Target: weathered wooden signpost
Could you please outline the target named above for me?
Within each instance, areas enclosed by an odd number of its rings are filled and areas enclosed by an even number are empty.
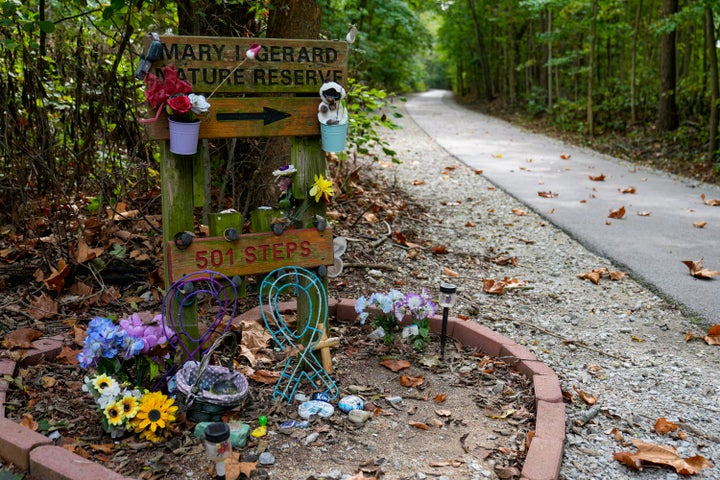
[[[201,118],[200,139],[283,136],[292,137],[291,160],[297,171],[293,180],[293,195],[301,204],[297,211],[303,211],[302,228],[285,230],[279,235],[257,232],[231,240],[214,228],[209,238],[196,239],[186,246],[176,240],[179,234],[194,231],[193,208],[207,201],[196,186],[207,183],[201,155],[178,155],[170,152],[168,145],[169,133],[167,116],[161,115],[156,122],[148,125],[149,137],[161,141],[162,210],[165,251],[165,278],[167,286],[182,276],[205,269],[217,271],[228,276],[266,273],[280,266],[301,266],[314,267],[333,264],[332,231],[312,228],[316,215],[325,216],[325,205],[308,197],[308,189],[315,175],[325,175],[327,166],[319,143],[320,128],[317,115],[319,99],[318,92],[322,84],[329,81],[347,83],[347,42],[310,40],[179,36],[159,36],[163,54],[152,64],[151,71],[160,77],[165,65],[175,65],[180,78],[192,83],[193,93],[207,96],[212,108]],[[197,314],[184,312],[184,326],[197,337]],[[298,322],[307,317],[307,307],[298,299]],[[254,59],[248,58],[246,53],[255,43],[261,46]],[[234,225],[240,232],[243,225]]]

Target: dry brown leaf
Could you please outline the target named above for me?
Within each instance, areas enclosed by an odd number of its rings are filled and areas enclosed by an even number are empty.
[[[444,267],[443,270],[444,275],[451,277],[459,277],[460,275],[459,273],[446,267]]]
[[[624,278],[625,274],[624,272],[618,271],[609,271],[608,274],[610,280],[614,281],[618,281]]]
[[[705,194],[701,194],[701,198],[706,205],[711,206],[720,206],[720,199],[710,199],[706,198]]]
[[[545,198],[554,198],[558,196],[559,195],[558,193],[554,193],[551,191],[540,191],[539,193],[538,191],[538,196]]]
[[[588,178],[592,181],[604,181],[606,177],[605,176],[604,174],[601,174],[597,176],[588,176]]]
[[[431,427],[424,423],[420,422],[413,421],[409,421],[408,423],[409,425],[422,430],[430,430]]]
[[[573,388],[578,395],[586,404],[590,405],[594,405],[597,401],[597,397],[594,396],[584,391],[580,390],[579,390],[577,386],[573,386]]]
[[[36,431],[38,427],[38,423],[34,420],[32,415],[29,413],[24,413],[19,423],[22,426],[30,430],[35,431]]]
[[[73,349],[66,346],[63,346],[60,352],[56,358],[57,362],[64,365],[77,365],[79,362],[77,356],[83,349]]]
[[[688,260],[682,261],[689,269],[692,276],[696,278],[705,279],[709,279],[715,276],[720,275],[720,271],[714,271],[707,269],[703,268],[703,258],[697,261]]]
[[[434,461],[427,464],[431,467],[452,467],[456,468],[462,465],[465,462],[463,462],[459,460],[453,460],[449,461]]]
[[[636,188],[633,186],[628,187],[623,189],[618,189],[619,192],[625,194],[635,194],[636,192]]]
[[[412,184],[415,186],[418,186],[425,185],[425,181],[423,180],[413,180]]]
[[[610,210],[608,217],[608,218],[617,219],[622,219],[625,215],[626,211],[624,205],[619,208],[614,210]]]
[[[571,157],[571,155],[569,154],[561,154],[560,157],[561,159],[566,160],[570,159]]]
[[[447,247],[444,245],[436,245],[430,248],[433,254],[447,254],[448,252]]]
[[[435,414],[441,417],[449,417],[452,415],[452,411],[450,410],[443,409],[441,410],[435,410]]]
[[[521,473],[519,469],[513,466],[507,467],[497,465],[493,468],[496,474],[500,480],[509,480],[519,478]]]
[[[9,350],[16,348],[27,349],[33,348],[32,342],[42,336],[42,332],[34,329],[24,327],[14,330],[3,337],[2,344],[3,347]]]
[[[622,443],[624,440],[623,433],[616,428],[611,429],[611,434],[616,441]]]
[[[707,333],[703,338],[708,345],[720,345],[720,325],[716,324],[710,327]]]
[[[265,370],[262,369],[255,371],[253,375],[249,377],[253,380],[259,383],[270,384],[276,384],[280,376],[280,372]]]
[[[652,214],[652,212],[648,211],[638,211],[636,212],[637,216],[644,216],[642,217],[651,216]]]
[[[588,272],[581,274],[577,274],[578,278],[590,280],[591,282],[595,284],[599,284],[602,274],[602,272],[598,269],[594,269],[589,272]]]
[[[66,263],[64,259],[60,259],[58,262],[58,269],[51,268],[53,273],[45,280],[44,284],[49,290],[54,291],[58,293],[62,292],[65,282],[65,278],[69,275],[70,271],[70,267]]]
[[[425,380],[423,376],[419,376],[415,377],[406,375],[402,375],[399,380],[401,385],[405,387],[412,388],[418,387],[423,384]]]
[[[37,320],[54,317],[58,312],[58,304],[53,299],[43,292],[38,296],[32,298],[34,299],[30,302],[28,312],[31,316]]]
[[[476,225],[469,221],[467,221],[465,225],[465,227],[472,228],[476,227],[474,226]]]
[[[410,362],[406,360],[387,359],[380,362],[380,365],[394,372],[396,372],[410,367]]]
[[[105,249],[100,247],[92,248],[85,242],[84,238],[80,237],[78,241],[77,249],[75,253],[75,259],[81,264],[89,261],[99,257],[104,253]]]
[[[495,263],[502,266],[507,265],[509,264],[513,266],[517,266],[518,262],[518,258],[516,257],[511,257],[499,256],[491,260]]]
[[[510,211],[513,213],[518,216],[523,216],[527,215],[527,211],[524,210],[520,208],[514,208]]]
[[[660,417],[656,422],[654,426],[654,431],[659,434],[665,434],[677,430],[679,426],[675,423],[667,420],[665,417]]]
[[[433,399],[435,403],[443,403],[446,399],[446,395],[444,394],[437,394]]]
[[[244,462],[235,455],[232,455],[225,460],[226,478],[230,479],[251,478],[252,473],[257,469],[258,461],[248,462],[249,461]]]
[[[698,228],[704,228],[707,224],[709,222],[705,221],[699,221],[693,223],[693,227]]]
[[[614,452],[613,458],[629,467],[637,470],[641,470],[649,464],[658,464],[673,467],[677,473],[684,475],[691,475],[699,473],[704,468],[712,468],[712,463],[705,458],[699,455],[687,458],[683,458],[679,456],[676,449],[670,446],[663,446],[649,443],[634,439],[632,441],[638,450],[634,453],[626,452]]]
[[[503,281],[496,281],[492,279],[483,279],[483,291],[490,294],[500,295],[504,294],[504,290],[505,284]]]

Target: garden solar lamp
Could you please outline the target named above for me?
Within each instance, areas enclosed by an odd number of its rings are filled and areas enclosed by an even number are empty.
[[[208,459],[214,462],[216,475],[214,480],[226,480],[225,459],[230,456],[232,448],[230,440],[230,430],[228,424],[221,422],[215,422],[207,426],[204,433],[206,452]]]
[[[441,336],[441,355],[444,359],[447,332],[447,328],[449,308],[455,304],[457,287],[455,285],[448,283],[441,283],[440,287],[439,304],[443,309]]]

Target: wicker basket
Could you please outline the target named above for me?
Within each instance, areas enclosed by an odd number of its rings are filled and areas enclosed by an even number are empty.
[[[233,369],[233,361],[234,353],[237,349],[237,342],[232,332],[227,332],[217,339],[211,347],[205,353],[200,362],[194,361],[187,361],[177,374],[177,395],[179,403],[184,409],[188,419],[195,422],[208,421],[215,422],[221,420],[222,415],[242,404],[248,392],[248,382],[245,376]],[[234,345],[233,352],[228,367],[208,365],[213,352],[228,337],[232,338]],[[219,386],[233,391],[230,393],[218,392]]]

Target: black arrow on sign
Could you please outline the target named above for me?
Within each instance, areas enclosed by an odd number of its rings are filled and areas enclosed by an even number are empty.
[[[290,113],[280,111],[267,107],[263,107],[263,112],[233,113],[216,113],[216,121],[263,120],[264,125],[268,125],[291,116]]]

